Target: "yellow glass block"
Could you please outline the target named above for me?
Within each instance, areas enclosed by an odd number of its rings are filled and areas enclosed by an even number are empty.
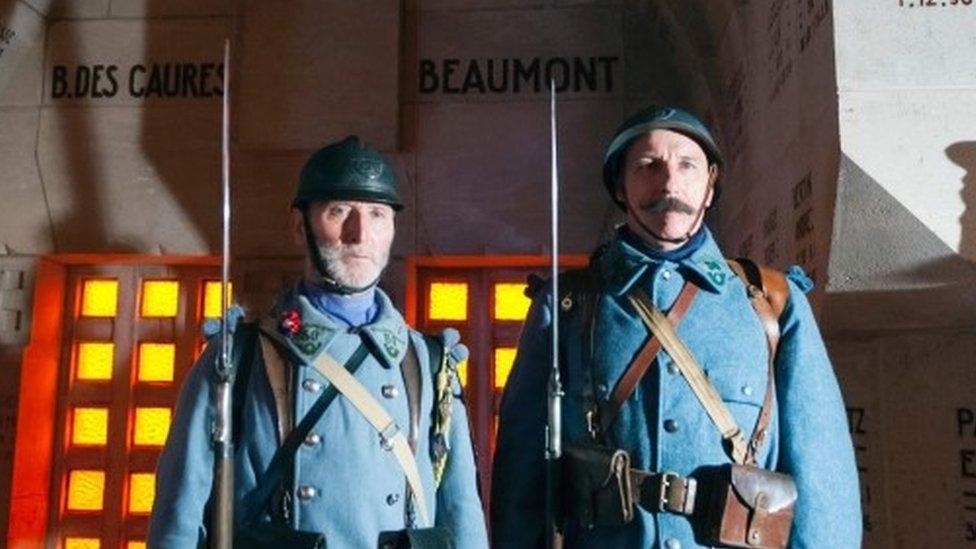
[[[128,511],[132,514],[147,514],[151,511],[155,492],[155,473],[131,473],[129,479],[129,492]]]
[[[494,286],[494,320],[523,321],[527,314],[531,301],[524,293],[527,285],[523,283],[496,283]]]
[[[103,499],[105,483],[105,471],[81,470],[70,471],[68,483],[67,509],[73,511],[100,511],[103,507]]]
[[[179,282],[174,280],[147,280],[142,283],[141,317],[173,317],[177,314],[179,295]]]
[[[128,541],[126,548],[129,549],[146,549],[147,545],[146,542],[136,541]]]
[[[467,319],[468,283],[438,282],[430,283],[428,318],[432,320],[452,320],[463,321]]]
[[[78,345],[76,375],[76,380],[108,380],[112,377],[114,357],[114,344],[110,342],[80,342]]]
[[[113,279],[90,279],[84,281],[82,295],[82,300],[81,315],[85,317],[113,317],[117,314],[118,296],[118,281]]]
[[[457,364],[457,374],[459,382],[461,385],[466,387],[467,383],[467,372],[468,360],[465,360]]]
[[[133,444],[137,446],[161,446],[165,443],[171,420],[171,408],[161,408],[137,407],[135,411],[133,435]]]
[[[222,285],[220,281],[207,281],[204,287],[204,301],[203,314],[204,318],[219,318],[222,312],[220,303],[221,287]],[[233,288],[233,282],[228,282],[227,303],[228,307],[232,304]]]
[[[172,382],[174,378],[175,350],[175,343],[164,343],[144,342],[139,344],[139,355],[137,379],[142,382]]]
[[[95,445],[102,446],[107,443],[108,408],[79,407],[74,409],[72,425],[72,444],[80,446],[91,446]]]
[[[500,389],[504,388],[513,365],[516,353],[516,348],[512,347],[500,347],[494,349],[494,385],[496,389]]]
[[[86,538],[68,537],[70,538],[65,538],[64,549],[100,549],[100,539],[96,538]]]

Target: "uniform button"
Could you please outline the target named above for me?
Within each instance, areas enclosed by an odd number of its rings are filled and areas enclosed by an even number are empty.
[[[676,375],[680,372],[679,368],[676,363],[672,361],[668,361],[667,366],[667,370],[669,374]]]
[[[608,387],[605,383],[600,383],[597,388],[598,392],[603,396],[607,395],[608,391]]]
[[[665,540],[664,545],[666,549],[681,549],[681,545],[680,541],[674,538],[669,538]]]
[[[666,281],[670,279],[671,277],[671,271],[666,269],[661,272],[661,277]]]
[[[673,433],[679,430],[679,425],[677,421],[673,419],[668,419],[664,421],[664,428],[668,433]]]
[[[741,389],[743,395],[747,396],[751,396],[754,392],[752,387],[748,385],[744,385]]]
[[[317,393],[321,392],[322,388],[322,384],[314,379],[305,379],[302,383],[303,389],[309,392],[313,393]]]
[[[310,486],[303,485],[298,488],[298,496],[301,500],[305,501],[309,501],[317,495],[317,491],[314,487]]]
[[[307,446],[314,446],[318,445],[321,441],[321,437],[317,433],[311,432],[305,437],[304,444]]]
[[[386,498],[386,502],[389,506],[393,506],[397,504],[399,502],[400,496],[401,495],[394,493],[390,493]]]
[[[382,394],[385,398],[390,399],[396,398],[400,394],[396,386],[390,384],[382,386],[381,390]]]

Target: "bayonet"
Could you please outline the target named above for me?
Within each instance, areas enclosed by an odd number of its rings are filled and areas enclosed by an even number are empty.
[[[224,54],[221,140],[221,180],[222,192],[221,209],[222,231],[221,266],[221,314],[220,349],[216,362],[217,384],[215,393],[216,401],[216,417],[213,431],[214,453],[214,493],[211,522],[210,548],[231,549],[233,541],[234,465],[232,398],[235,373],[231,358],[231,338],[228,314],[230,257],[230,160],[229,137],[230,101],[230,41],[225,39]]]

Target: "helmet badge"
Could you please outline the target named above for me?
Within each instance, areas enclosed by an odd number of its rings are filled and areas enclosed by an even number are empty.
[[[352,164],[355,171],[370,180],[376,180],[383,174],[384,166],[382,162],[373,159],[365,158],[361,158],[359,159],[355,159]]]

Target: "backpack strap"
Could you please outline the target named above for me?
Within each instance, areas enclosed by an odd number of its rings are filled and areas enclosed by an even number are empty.
[[[244,404],[255,356],[255,350],[258,333],[257,322],[238,322],[234,330],[231,351],[231,362],[234,366],[235,374],[232,389],[232,442],[236,448],[240,443],[241,431],[240,427],[242,419]]]
[[[754,462],[756,455],[763,444],[772,415],[772,403],[775,390],[775,360],[781,333],[779,321],[789,295],[789,288],[785,275],[773,269],[759,266],[747,258],[728,259],[729,266],[745,284],[750,302],[758,317],[766,335],[768,351],[768,367],[767,386],[763,404],[750,440],[748,450],[749,462]]]

